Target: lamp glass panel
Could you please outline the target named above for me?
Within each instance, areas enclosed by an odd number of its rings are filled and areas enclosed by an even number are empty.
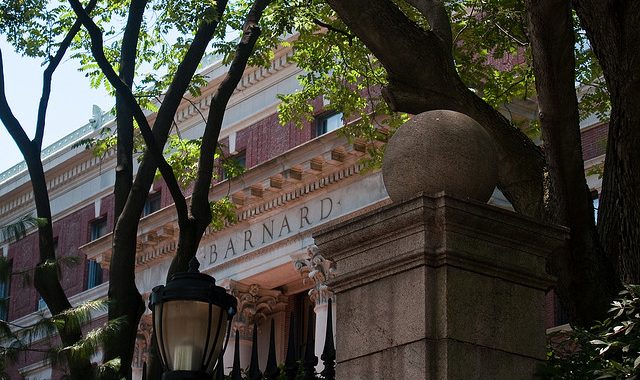
[[[155,329],[162,328],[162,336],[164,348],[165,362],[169,370],[199,371],[205,369],[201,367],[204,355],[209,355],[215,343],[216,330],[220,324],[221,329],[226,328],[226,311],[215,305],[211,305],[212,313],[209,321],[209,303],[190,300],[175,300],[158,304],[154,313],[156,318]],[[215,348],[218,352],[214,352],[212,362],[218,358],[224,336],[224,329],[219,335],[218,343]],[[207,348],[203,346],[207,343],[208,323],[211,324],[209,343]],[[158,326],[160,316],[159,307],[163,308],[161,326]],[[220,318],[224,318],[222,323],[218,323]]]

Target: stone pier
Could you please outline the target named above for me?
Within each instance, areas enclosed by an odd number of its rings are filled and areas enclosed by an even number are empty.
[[[538,365],[545,356],[544,296],[552,281],[545,269],[546,257],[562,245],[567,235],[567,229],[545,225],[514,213],[488,205],[454,198],[441,193],[435,196],[418,195],[344,222],[331,224],[313,236],[321,254],[336,263],[337,273],[330,283],[338,299],[336,335],[337,353],[337,379],[359,380],[390,379],[532,379]]]

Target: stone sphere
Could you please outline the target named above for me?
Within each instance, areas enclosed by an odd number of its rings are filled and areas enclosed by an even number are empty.
[[[386,147],[382,167],[383,180],[390,198],[395,202],[408,199],[421,193],[432,195],[443,191],[448,194],[463,198],[469,198],[483,203],[489,200],[497,183],[497,155],[492,139],[484,129],[475,120],[459,112],[443,110],[425,112],[417,115],[401,126],[391,138]]]

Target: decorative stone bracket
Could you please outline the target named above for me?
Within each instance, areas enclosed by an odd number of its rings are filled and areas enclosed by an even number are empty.
[[[236,297],[238,301],[238,313],[234,319],[232,329],[236,330],[244,337],[250,337],[252,333],[254,324],[259,325],[274,313],[285,311],[287,303],[287,297],[283,295],[281,291],[264,289],[257,284],[246,285],[232,280],[229,280],[222,284],[230,294]]]
[[[148,353],[151,342],[152,326],[153,326],[152,317],[150,314],[142,315],[138,329],[138,332],[135,343],[132,367],[137,368],[142,368],[145,362],[148,362]]]
[[[314,286],[308,293],[312,301],[319,305],[327,303],[329,299],[333,299],[334,294],[331,288],[326,285],[326,282],[334,276],[336,271],[335,263],[324,258],[320,253],[317,245],[310,245],[307,249],[306,257],[296,260],[294,263],[295,268],[303,277],[303,281],[310,279],[314,282]]]

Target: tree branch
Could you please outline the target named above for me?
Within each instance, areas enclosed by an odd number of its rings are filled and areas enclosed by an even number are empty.
[[[198,174],[192,198],[191,211],[196,220],[204,230],[211,220],[208,198],[209,190],[213,174],[214,156],[222,124],[224,113],[229,100],[242,77],[249,58],[260,35],[261,31],[258,24],[264,10],[273,0],[255,0],[246,18],[243,28],[243,35],[236,48],[236,54],[225,77],[218,87],[212,99],[210,108],[201,146],[198,169]]]
[[[356,37],[344,30],[337,28],[330,24],[324,22],[316,18],[313,18],[313,22],[319,26],[323,27],[330,31],[332,31],[345,36],[349,41],[349,45],[351,45],[353,40]]]
[[[74,38],[79,31],[82,25],[80,21],[76,20],[61,43],[55,55],[51,59],[43,74],[43,87],[38,109],[35,135],[33,141],[39,151],[42,147],[44,131],[46,114],[51,90],[52,75],[65,55],[68,48],[71,44]],[[88,15],[93,10],[98,0],[91,0],[85,9]]]
[[[498,152],[498,184],[500,189],[518,212],[534,217],[543,217],[543,181],[544,158],[539,150],[522,132],[515,128],[497,111],[472,92],[460,78],[454,65],[452,51],[434,31],[425,31],[404,15],[391,0],[326,0],[348,27],[368,46],[387,71],[389,83],[383,90],[383,96],[393,110],[415,114],[436,109],[446,109],[465,113],[480,123],[495,141]],[[447,16],[441,9],[436,18]]]
[[[451,48],[452,42],[452,35],[451,26],[449,20],[449,16],[442,0],[407,0],[407,2],[418,10],[427,20],[431,28],[431,31],[438,35],[445,44]]]
[[[116,94],[116,126],[117,134],[116,153],[117,157],[116,176],[114,188],[114,218],[118,219],[125,205],[133,183],[133,155],[134,127],[132,111],[127,106],[121,95]],[[130,2],[128,16],[124,31],[121,48],[119,74],[120,78],[131,90],[135,74],[137,51],[140,33],[146,7],[148,0],[135,0]]]
[[[225,77],[218,87],[213,97],[209,111],[200,151],[198,171],[191,202],[191,211],[195,223],[191,231],[180,231],[178,253],[174,258],[169,269],[169,275],[186,269],[187,263],[194,255],[202,235],[211,221],[211,213],[209,203],[209,191],[213,174],[214,156],[218,142],[219,135],[226,106],[244,72],[246,65],[260,34],[258,23],[264,10],[271,0],[255,0],[245,20],[242,38],[236,47],[236,54]],[[180,245],[184,243],[184,248]]]
[[[153,131],[157,141],[164,144],[173,125],[176,112],[192,78],[218,25],[218,21],[226,8],[227,0],[218,0],[216,4],[219,17],[210,22],[205,22],[201,24],[190,46],[178,67],[171,84],[166,92],[155,119]],[[141,164],[135,179],[132,191],[125,207],[125,212],[133,212],[142,209],[140,198],[143,191],[145,196],[147,191],[153,180],[156,167],[152,156],[145,156]]]
[[[156,162],[161,173],[166,182],[175,204],[179,221],[185,224],[188,220],[188,210],[186,200],[181,190],[171,167],[165,159],[162,153],[162,148],[157,143],[146,118],[129,87],[121,80],[105,56],[103,48],[102,32],[85,11],[78,0],[68,0],[76,14],[89,33],[91,38],[92,44],[91,50],[96,61],[107,79],[117,92],[123,99],[132,112],[147,146],[148,150]]]
[[[7,101],[6,97],[5,88],[4,69],[1,48],[0,51],[0,119],[24,156],[31,148],[31,143],[29,138],[13,113]]]
[[[326,0],[339,16],[373,53],[387,70],[390,82],[396,82],[411,86],[417,83],[430,83],[430,91],[435,92],[454,101],[458,95],[452,88],[449,78],[457,76],[450,46],[442,38],[433,31],[423,29],[405,15],[392,0]],[[416,62],[420,64],[407,66],[407,62]]]

